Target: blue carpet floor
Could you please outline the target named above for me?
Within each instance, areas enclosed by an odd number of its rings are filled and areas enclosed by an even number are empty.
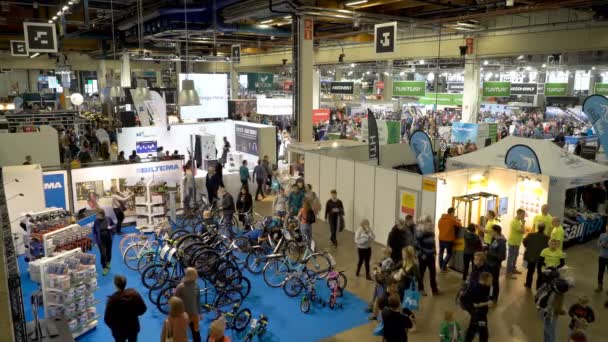
[[[315,341],[332,336],[367,322],[365,311],[366,303],[347,291],[339,301],[344,306],[339,309],[332,310],[327,307],[314,306],[308,314],[302,313],[299,308],[300,298],[290,298],[286,296],[281,288],[276,289],[268,287],[260,276],[252,275],[245,271],[251,282],[251,293],[243,303],[242,307],[249,308],[256,319],[262,313],[269,318],[268,330],[262,341]],[[106,298],[115,291],[112,281],[114,274],[121,274],[127,277],[129,287],[135,288],[142,296],[148,306],[148,310],[140,319],[142,330],[139,335],[139,341],[158,341],[165,316],[148,300],[148,291],[142,284],[138,273],[129,269],[124,265],[118,246],[119,239],[115,237],[110,273],[106,276],[98,275],[99,290],[95,293],[100,302],[97,306],[97,312],[103,316]],[[26,316],[27,321],[31,321],[33,317],[29,299],[31,294],[38,289],[38,285],[30,280],[27,271],[27,265],[21,256],[19,261]],[[101,319],[97,328],[80,337],[77,341],[86,342],[112,341],[110,330]],[[324,283],[319,283],[317,290],[321,298],[328,299],[329,291]],[[206,336],[211,317],[204,317],[201,322],[202,338]],[[237,335],[236,332],[228,331],[233,341],[239,341],[243,339],[243,335]],[[92,252],[98,255],[98,251],[96,247]]]

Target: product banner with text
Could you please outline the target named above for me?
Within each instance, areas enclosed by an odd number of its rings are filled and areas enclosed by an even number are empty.
[[[451,143],[465,143],[469,142],[472,143],[476,143],[478,136],[478,125],[473,123],[454,122],[452,126],[451,133]]]
[[[594,93],[598,95],[604,95],[604,96],[608,95],[608,83],[595,83],[595,91]]]
[[[536,154],[528,145],[518,144],[511,147],[507,152],[505,156],[505,164],[508,168],[532,173],[541,174],[541,167],[538,158]]]
[[[455,93],[462,93],[464,90],[464,82],[449,82],[448,81],[447,86],[448,91]]]
[[[483,82],[482,93],[484,97],[507,97],[511,95],[511,86],[510,82]]]
[[[606,155],[608,158],[608,98],[602,95],[593,95],[586,98],[583,104],[583,111],[589,118],[598,137]]]
[[[272,115],[272,116],[287,115],[293,115],[293,100],[290,98],[257,98],[257,114]]]
[[[416,217],[417,195],[417,192],[409,190],[400,190],[400,204],[399,217],[404,220],[407,215],[411,215],[414,217]]]
[[[312,121],[314,125],[315,124],[321,123],[329,121],[330,117],[330,109],[325,108],[323,109],[313,109]]]
[[[191,121],[195,121],[199,119],[222,118],[228,117],[228,83],[227,74],[222,73],[214,74],[183,74],[179,73],[179,83],[181,88],[182,80],[188,79],[193,81],[196,90],[200,99],[200,105],[196,106],[180,106],[180,115],[182,120]]]
[[[331,82],[330,85],[330,93],[333,94],[345,94],[350,95],[354,94],[354,82]]]
[[[421,130],[416,130],[412,135],[409,142],[410,148],[414,154],[418,165],[420,170],[423,175],[435,173],[435,166],[431,140],[427,133]]]
[[[437,93],[427,93],[425,96],[419,97],[418,101],[420,104],[433,105],[438,104],[436,105],[451,106],[457,106],[462,105],[462,101],[463,95],[461,94]]]
[[[378,135],[378,129],[375,117],[372,111],[368,109],[368,138],[369,158],[370,160],[375,159],[379,162],[377,163],[380,164],[380,145]]]
[[[393,81],[393,96],[425,96],[426,92],[426,81]]]
[[[248,90],[268,90],[273,88],[273,83],[274,75],[271,73],[247,73]]]
[[[567,96],[568,94],[568,83],[545,83],[544,90],[545,96]]]
[[[538,87],[536,83],[511,83],[510,86],[510,94],[513,95],[536,95],[538,91]]]
[[[43,173],[43,181],[45,204],[47,208],[54,207],[62,208],[68,210],[68,202],[67,171],[52,171]]]
[[[256,127],[247,126],[245,125],[235,124],[235,147],[236,151],[237,151],[258,156],[259,154],[259,129]]]
[[[385,120],[375,119],[378,131],[378,137],[380,145],[391,144],[396,144],[401,142],[401,121]],[[367,119],[361,119],[361,135],[363,140],[368,141],[368,123]]]

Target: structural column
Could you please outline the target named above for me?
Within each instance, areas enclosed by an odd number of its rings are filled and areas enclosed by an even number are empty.
[[[313,81],[312,79],[313,85],[312,83],[313,89],[312,87],[313,95],[312,93],[313,101],[313,109],[319,109],[320,101],[320,69],[316,68],[313,73]]]
[[[293,38],[294,84],[295,88],[294,95],[294,129],[292,133],[296,133],[296,139],[301,142],[308,143],[312,142],[312,119],[313,99],[314,51],[313,44],[314,26],[312,17],[296,15],[293,26]]]
[[[238,99],[239,97],[239,75],[236,66],[238,65],[233,62],[231,62],[230,77],[230,99]]]
[[[465,56],[464,80],[463,103],[462,122],[477,123],[479,108],[479,99],[481,95],[480,88],[480,66],[479,62],[475,56]],[[439,78],[439,75],[435,76]]]

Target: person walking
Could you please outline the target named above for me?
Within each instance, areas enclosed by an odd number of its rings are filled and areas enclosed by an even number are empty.
[[[111,188],[112,197],[111,195],[112,201],[112,207],[116,217],[116,225],[115,234],[120,235],[122,234],[121,230],[123,221],[125,217],[124,213],[127,209],[127,201],[133,197],[133,193],[127,193],[126,196],[118,191],[116,185]]]
[[[296,216],[299,212],[302,207],[304,200],[305,196],[305,192],[303,188],[304,187],[300,187],[300,183],[292,184],[291,190],[288,196],[288,205],[289,215]]]
[[[487,342],[489,337],[488,322],[487,318],[488,308],[494,307],[494,303],[490,298],[490,288],[493,282],[491,273],[484,272],[479,275],[479,282],[471,286],[470,296],[472,304],[472,308],[469,312],[470,316],[470,322],[466,332],[465,341],[470,342],[479,334],[479,342]]]
[[[456,238],[458,231],[462,226],[460,220],[455,215],[455,209],[451,206],[445,215],[444,213],[438,222],[439,238],[439,262],[441,271],[445,272],[449,271],[447,267],[452,256],[454,242]]]
[[[198,271],[192,267],[188,267],[185,272],[185,275],[180,284],[175,288],[175,296],[181,299],[183,303],[185,311],[188,316],[188,324],[191,330],[193,342],[201,342],[199,308],[200,298],[200,290],[197,283],[198,277]]]
[[[507,242],[508,246],[507,271],[507,278],[511,279],[515,279],[517,274],[521,274],[521,272],[517,270],[516,266],[519,253],[520,246],[525,232],[525,211],[522,209],[518,209],[516,212],[516,217],[511,221],[510,226],[510,232],[509,237]]]
[[[310,203],[312,208],[316,215],[318,214],[321,208],[321,203],[319,198],[317,194],[313,191],[312,186],[311,184],[307,184],[305,187],[305,199],[307,199]]]
[[[421,283],[420,270],[416,254],[416,251],[413,246],[408,246],[402,249],[402,262],[399,264],[400,268],[397,278],[399,278],[399,294],[401,301],[403,301],[405,290],[411,288],[413,283],[415,285]]]
[[[371,247],[372,243],[375,239],[375,235],[370,226],[369,220],[363,219],[360,224],[360,226],[357,230],[355,234],[355,243],[357,247],[358,253],[358,261],[356,275],[358,278],[360,274],[361,265],[365,264],[366,279],[371,281],[370,271]]]
[[[558,320],[559,316],[565,315],[566,313],[563,307],[564,293],[560,291],[555,291],[549,298],[549,303],[545,311],[541,313],[541,317],[543,320],[543,342],[557,342],[557,332]]]
[[[163,323],[160,342],[188,342],[188,336],[187,331],[189,323],[188,315],[185,311],[184,302],[178,296],[173,296],[168,300],[169,312],[167,319]]]
[[[223,218],[223,222],[227,223],[231,223],[234,215],[235,209],[235,203],[233,198],[231,194],[227,192],[225,188],[220,187],[218,191],[218,195],[220,200],[220,208],[222,211]]]
[[[268,155],[264,155],[263,159],[262,164],[266,172],[267,178],[266,176],[265,185],[266,193],[269,193],[272,183],[272,166],[270,162],[269,157]]]
[[[540,255],[543,249],[548,246],[549,238],[544,232],[545,228],[545,224],[541,221],[536,228],[536,232],[528,234],[523,240],[523,244],[525,248],[524,259],[527,263],[527,270],[525,286],[527,289],[531,289],[534,273],[537,273],[536,289],[540,287],[541,270]]]
[[[221,317],[215,320],[210,324],[209,331],[208,342],[230,342],[231,340],[229,337],[225,336],[226,322],[225,317]]]
[[[604,274],[608,266],[608,225],[605,232],[601,234],[599,238],[597,243],[599,251],[598,262],[598,270],[597,285],[596,292],[601,292],[603,289],[603,284]]]
[[[230,151],[231,146],[227,139],[228,138],[224,136],[223,139],[223,145],[220,163],[223,165],[227,162],[227,156]]]
[[[312,237],[312,225],[315,221],[314,211],[312,209],[308,201],[304,201],[304,203],[297,216],[300,222],[300,231],[304,240],[310,248],[311,245]]]
[[[428,267],[429,272],[431,288],[433,295],[439,295],[440,292],[437,286],[436,275],[436,243],[433,220],[430,215],[424,215],[419,221],[418,229],[417,233],[418,259],[420,270],[420,281],[418,284],[418,288],[422,295],[426,297],[426,293],[424,289],[424,275]]]
[[[558,217],[553,217],[552,222],[553,229],[551,233],[550,238],[551,239],[557,240],[559,243],[558,249],[563,250],[563,244],[565,237],[565,231],[561,223],[561,219]]]
[[[541,214],[535,216],[533,220],[533,226],[536,232],[538,228],[539,223],[543,223],[545,227],[545,229],[544,233],[548,236],[550,237],[553,228],[552,223],[553,218],[548,212],[549,208],[547,204],[545,204],[541,206]]]
[[[112,231],[114,227],[114,222],[108,217],[106,217],[105,211],[99,207],[96,211],[96,219],[93,225],[92,231],[96,245],[99,247],[101,265],[103,270],[102,273],[104,276],[108,274],[110,266],[112,254]]]
[[[243,160],[242,164],[239,169],[240,180],[243,187],[249,187],[249,183],[251,180],[251,176],[249,172],[248,164],[247,160]]]
[[[391,258],[395,264],[400,264],[402,260],[402,255],[401,250],[407,246],[407,242],[406,221],[402,219],[398,219],[395,225],[394,225],[389,233],[387,240],[387,245],[391,250]],[[407,215],[406,220],[412,217],[411,215]]]
[[[213,167],[209,167],[208,172],[206,176],[206,187],[208,195],[209,203],[213,205],[218,198],[218,191],[221,186],[221,176],[216,173],[216,169]]]
[[[252,197],[248,190],[248,186],[243,186],[240,191],[236,204],[236,208],[237,210],[239,221],[244,224],[248,224],[246,221],[246,213],[253,214],[253,202]]]
[[[464,233],[464,241],[463,260],[464,264],[462,281],[465,282],[467,279],[469,273],[469,269],[474,261],[474,255],[482,250],[482,243],[481,239],[477,233],[476,234],[477,225],[470,223]]]
[[[145,303],[137,291],[130,288],[126,290],[127,281],[125,277],[117,274],[114,278],[114,283],[116,290],[108,299],[105,310],[104,317],[104,322],[110,329],[114,338],[115,342],[137,342],[138,334],[140,330],[139,317],[145,313],[147,309]]]
[[[256,181],[257,185],[257,187],[255,195],[255,201],[259,201],[259,200],[258,196],[261,195],[263,200],[265,197],[265,192],[264,190],[265,184],[267,177],[267,173],[266,169],[262,164],[262,160],[258,160],[258,162],[253,172],[253,177]]]
[[[344,209],[342,201],[337,197],[337,192],[335,189],[330,191],[331,198],[327,201],[325,209],[325,220],[329,223],[331,235],[330,234],[330,239],[334,248],[338,248],[337,237],[337,232],[344,230]]]
[[[272,209],[273,207],[273,215],[277,216],[281,218],[284,218],[287,212],[287,205],[288,199],[286,195],[285,194],[285,189],[282,187],[280,187],[277,194],[274,199]]]
[[[506,259],[506,240],[502,233],[502,228],[498,225],[494,225],[492,228],[492,241],[488,247],[487,256],[487,262],[492,274],[492,300],[497,303],[500,289],[499,279],[502,261]]]

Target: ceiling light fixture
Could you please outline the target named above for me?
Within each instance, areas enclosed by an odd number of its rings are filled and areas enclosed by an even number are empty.
[[[525,59],[523,58],[526,56],[523,55],[521,55],[516,58],[519,60]]]
[[[259,23],[261,24],[268,24],[273,22],[273,19],[268,19],[270,20],[266,20]]]
[[[290,15],[282,17],[285,19],[292,19],[292,16]]]
[[[354,68],[356,66],[355,63],[351,63],[350,66],[352,68]]]
[[[350,7],[359,5],[364,4],[368,2],[368,0],[358,0],[356,1],[352,1],[345,4],[345,6],[346,6]]]
[[[30,58],[32,59],[37,57],[41,54],[39,53],[35,53],[31,55]]]
[[[425,64],[425,60],[421,59],[419,62],[419,64]]]
[[[51,24],[53,23],[53,20],[49,20],[48,23]]]
[[[64,12],[68,10],[69,8],[69,6],[65,5],[67,6],[63,6],[62,11],[64,11]]]
[[[55,16],[54,16],[53,15],[52,20],[55,20],[59,17]]]
[[[485,60],[483,63],[483,65],[488,65],[489,63],[489,61]]]
[[[188,21],[187,18],[187,1],[184,1],[184,16],[186,36],[186,79],[182,80],[181,89],[178,98],[178,105],[183,106],[193,106],[200,105],[200,99],[199,95],[195,89],[193,80],[189,80],[188,77],[190,70],[190,62],[188,57],[189,49]]]
[[[546,68],[546,64],[542,64],[541,68],[542,66],[542,68]]]
[[[596,67],[594,66],[592,66],[591,70],[596,70]]]
[[[125,96],[124,89],[116,84],[116,80],[112,72],[112,81],[110,89],[110,98],[124,98]],[[111,22],[112,37],[113,55],[114,62],[116,62],[116,46],[114,26],[114,19],[113,2],[114,1],[110,0]]]

